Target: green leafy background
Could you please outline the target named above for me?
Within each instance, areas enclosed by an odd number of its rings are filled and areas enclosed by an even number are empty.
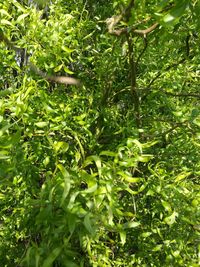
[[[195,267],[200,265],[200,208],[199,178],[200,172],[200,159],[199,58],[199,1],[136,1],[128,22],[121,23],[119,27],[136,25],[143,20],[148,22],[139,26],[143,29],[151,26],[151,21],[159,23],[159,27],[147,36],[147,50],[141,55],[144,46],[144,39],[137,36],[132,36],[135,59],[141,57],[136,68],[137,90],[140,101],[140,116],[141,128],[137,127],[134,107],[130,84],[130,63],[128,55],[128,44],[125,36],[116,37],[108,33],[106,19],[122,12],[129,2],[124,0],[106,1],[99,0],[77,1],[70,0],[36,1],[0,1],[0,7],[0,160],[0,258],[1,266],[57,267],[96,266],[180,266]],[[49,82],[32,71],[26,61],[30,61],[49,75],[68,75],[81,79],[82,86],[78,87]],[[23,48],[24,54],[17,52],[2,41],[2,32],[17,48]]]

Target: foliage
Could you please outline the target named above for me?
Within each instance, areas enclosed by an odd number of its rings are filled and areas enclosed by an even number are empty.
[[[1,266],[43,267],[64,266],[70,267],[83,266],[199,266],[200,197],[199,190],[200,165],[199,160],[200,132],[199,87],[199,16],[199,1],[135,1],[115,0],[108,2],[100,0],[76,1],[72,0],[36,1],[12,1],[0,1],[0,56],[1,60],[0,71],[0,206],[0,258]],[[82,84],[76,87],[57,82],[56,77],[62,77],[66,75],[80,79]]]

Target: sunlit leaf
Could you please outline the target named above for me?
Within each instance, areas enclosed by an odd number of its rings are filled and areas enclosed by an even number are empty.
[[[161,202],[163,206],[168,212],[172,212],[172,209],[170,204],[168,204],[170,203],[163,200],[161,200]]]
[[[42,128],[47,126],[49,123],[50,122],[43,121],[41,122],[36,122],[35,124],[38,128]]]
[[[120,231],[119,233],[122,246],[126,243],[126,232],[124,231]]]
[[[18,9],[19,10],[25,13],[26,13],[27,9],[26,11],[26,7],[25,9],[17,0],[10,0],[11,3],[15,5]]]
[[[96,183],[90,187],[89,188],[84,190],[83,192],[82,190],[82,194],[86,194],[93,193],[97,190],[97,183]]]
[[[181,173],[176,177],[175,182],[178,182],[183,180],[192,174],[190,173],[192,172],[183,172]]]
[[[71,53],[75,50],[73,49],[71,49],[65,46],[61,46],[62,50],[63,50],[68,53],[70,54]]]
[[[4,9],[0,9],[0,14],[3,15],[7,16],[7,17],[11,18],[11,15]]]
[[[4,159],[9,159],[10,158],[9,153],[9,151],[5,150],[1,150],[0,153],[0,159],[4,160],[2,159],[6,160]]]
[[[9,21],[5,19],[1,19],[0,22],[2,25],[8,25],[14,27],[12,23]]]
[[[64,64],[61,64],[59,65],[54,68],[54,72],[58,72],[62,69],[63,65]]]
[[[168,14],[167,14],[163,17],[163,21],[166,23],[170,23],[176,19],[179,19],[184,13],[188,5],[188,1],[184,0],[182,1],[177,1],[177,4],[170,10]]]
[[[29,16],[29,13],[25,14],[23,14],[18,17],[16,21],[16,23],[19,23],[23,20],[28,16]]]
[[[74,74],[74,72],[70,70],[70,69],[65,66],[63,66],[65,72],[69,74]]]
[[[177,216],[178,218],[178,213],[174,211],[170,216],[166,217],[165,216],[164,222],[168,224],[169,225],[171,225],[175,223],[176,219]]]
[[[160,251],[162,249],[163,245],[161,244],[157,245],[151,249],[153,250],[151,251]]]
[[[127,146],[130,148],[134,145],[136,145],[139,149],[142,154],[142,144],[136,139],[134,139],[128,138],[127,142]]]
[[[139,226],[140,224],[140,222],[137,222],[134,221],[130,222],[124,223],[122,227],[123,227],[123,229],[135,228]]]
[[[53,147],[56,153],[58,153],[61,149],[62,152],[66,152],[68,150],[69,146],[66,142],[60,141],[56,141],[53,143]]]
[[[117,153],[110,151],[103,151],[99,154],[101,155],[110,156],[111,157],[115,157]]]

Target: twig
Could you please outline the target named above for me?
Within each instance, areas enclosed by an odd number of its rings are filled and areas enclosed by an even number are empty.
[[[142,100],[146,99],[146,98],[149,94],[151,91],[151,87],[154,82],[164,73],[162,72],[166,72],[182,63],[187,59],[184,58],[180,60],[180,61],[169,66],[163,70],[158,72],[156,76],[152,79],[145,89],[147,92],[146,94],[142,96]]]
[[[185,93],[176,94],[169,92],[165,92],[167,91],[162,90],[162,92],[168,95],[170,95],[176,97],[189,97],[200,98],[200,94],[195,94],[191,93],[183,94]]]
[[[146,90],[148,90],[148,92],[141,98],[144,100],[150,92],[151,90],[150,91],[152,84],[164,73],[162,72],[166,72],[173,68],[178,66],[180,64],[184,63],[189,56],[190,52],[190,48],[189,43],[190,35],[188,34],[185,41],[186,49],[186,56],[187,57],[183,58],[176,63],[173,64],[169,66],[163,70],[159,71],[156,76],[152,79],[148,85],[147,84]],[[195,95],[191,95],[189,96],[196,97],[197,97],[197,95],[193,94]],[[176,96],[180,96],[182,95],[178,95]],[[182,96],[184,96],[183,94]],[[187,96],[186,94],[185,96]]]
[[[147,48],[148,44],[147,38],[145,37],[143,38],[144,44],[144,48],[143,49],[139,55],[136,61],[136,69],[138,65],[141,58],[145,52]]]

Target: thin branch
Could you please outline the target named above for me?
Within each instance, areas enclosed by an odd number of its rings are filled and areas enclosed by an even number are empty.
[[[136,69],[138,65],[140,60],[145,52],[147,48],[148,44],[148,41],[146,37],[143,38],[144,43],[144,47],[140,54],[139,55],[136,61]]]
[[[150,33],[158,27],[160,25],[158,23],[154,23],[153,25],[148,28],[144,30],[136,30],[138,29],[133,30],[134,33],[145,37],[146,35]]]
[[[130,27],[127,27],[119,29],[114,29],[115,25],[120,21],[122,17],[120,16],[115,16],[106,20],[106,21],[108,28],[109,33],[116,36],[120,36],[124,34],[133,33],[133,34],[145,37],[150,33],[156,29],[159,25],[158,23],[154,23],[153,25],[148,28],[143,30],[135,29],[135,27],[134,26]]]
[[[185,126],[187,126],[188,122],[189,121],[185,121],[181,122],[175,123],[176,124],[169,129],[162,133],[160,134],[163,136],[165,136],[170,133],[177,128]]]
[[[51,82],[62,83],[60,84],[71,85],[77,85],[77,86],[81,85],[80,81],[78,79],[66,76],[56,76],[52,75],[50,76],[38,69],[35,65],[30,62],[28,64],[31,70],[45,79]],[[14,45],[4,34],[1,30],[0,35],[0,42],[4,42],[6,45],[8,47],[15,51],[16,53],[23,52],[24,50],[23,48],[19,48]]]
[[[4,35],[2,31],[0,33],[0,42],[4,42],[7,46],[8,47],[12,49],[13,50],[18,53],[24,50],[21,48],[16,47],[10,40],[9,42],[9,39]]]
[[[131,91],[133,99],[135,114],[135,119],[137,128],[139,129],[141,125],[140,114],[140,105],[138,93],[136,89],[137,86],[136,81],[136,63],[134,59],[133,45],[131,36],[127,34],[127,38],[129,54],[130,73],[131,83]]]
[[[135,2],[135,0],[130,0],[129,4],[124,10],[122,14],[123,18],[124,16],[125,21],[129,21],[129,20],[131,16],[131,11],[134,6]]]
[[[51,82],[55,82],[67,85],[80,85],[80,81],[74,78],[65,76],[56,76],[48,75],[42,71],[38,69],[35,65],[30,62],[29,61],[29,66],[31,70],[45,79]]]
[[[146,94],[142,96],[142,100],[143,100],[148,96],[151,91],[151,87],[152,85],[163,73],[168,71],[173,68],[178,66],[180,64],[185,63],[183,62],[187,59],[184,58],[180,60],[180,61],[169,66],[163,70],[158,72],[156,76],[152,79],[145,89],[147,92]]]
[[[112,16],[111,18],[107,18],[106,21],[108,29],[108,32],[113,35],[120,36],[124,34],[128,34],[131,33],[145,37],[146,37],[146,35],[150,33],[158,27],[159,25],[158,23],[154,23],[153,25],[148,28],[143,30],[137,29],[136,28],[138,25],[139,24],[131,26],[118,29],[115,29],[115,26],[122,20],[124,20],[126,22],[130,20],[131,15],[131,11],[134,6],[135,2],[134,0],[130,0],[129,5],[123,10],[121,14],[116,16]],[[141,22],[140,21],[139,25],[142,24],[150,19],[149,17]]]
[[[175,94],[170,92],[165,92],[167,91],[162,90],[162,92],[168,95],[170,95],[176,97],[189,97],[200,98],[200,94],[186,93]]]
[[[164,73],[162,72],[166,72],[173,68],[178,66],[180,64],[184,63],[189,56],[190,52],[189,39],[190,41],[190,35],[187,35],[185,42],[186,48],[186,56],[187,57],[183,58],[176,63],[173,64],[169,66],[163,70],[159,71],[156,76],[152,79],[146,88],[146,90],[148,90],[147,94],[145,94],[142,98],[142,99],[146,98],[146,97],[149,93],[150,92],[150,88],[155,81]],[[197,95],[191,95],[189,96],[196,97],[197,97]]]
[[[186,38],[186,56],[189,57],[190,55],[190,48],[189,41],[191,36],[189,33]]]

